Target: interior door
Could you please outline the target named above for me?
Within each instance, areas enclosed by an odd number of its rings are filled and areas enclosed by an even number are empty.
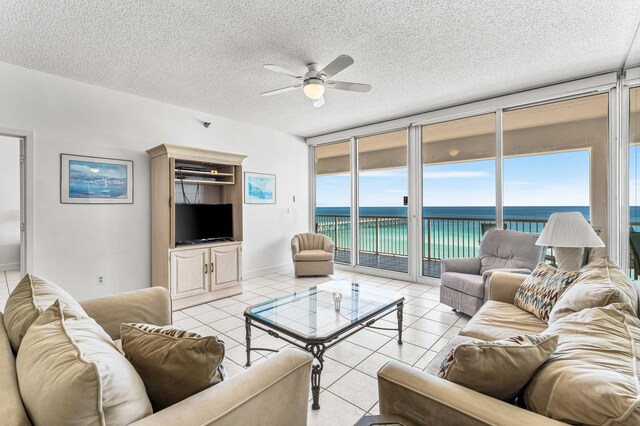
[[[175,298],[186,297],[208,292],[210,285],[210,257],[208,248],[196,249],[172,251],[170,256],[171,270],[171,289],[172,293]]]

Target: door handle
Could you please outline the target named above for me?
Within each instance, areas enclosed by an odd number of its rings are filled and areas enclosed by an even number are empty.
[[[207,274],[208,272],[208,264],[205,264],[204,267],[204,273]]]
[[[214,271],[214,263],[212,262],[211,261],[210,268],[211,273],[215,272]]]

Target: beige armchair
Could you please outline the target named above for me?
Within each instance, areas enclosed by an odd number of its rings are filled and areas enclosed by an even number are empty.
[[[489,297],[486,288],[491,274],[497,271],[503,271],[519,273],[528,275],[544,258],[545,248],[535,244],[538,237],[536,234],[506,230],[490,229],[483,238],[480,245],[478,258],[458,258],[442,259],[441,264],[441,281],[440,302],[472,317]]]
[[[295,276],[308,276],[329,275],[334,273],[334,255],[335,245],[331,239],[324,234],[308,233],[302,233],[294,236],[291,241],[292,259],[293,259]]]

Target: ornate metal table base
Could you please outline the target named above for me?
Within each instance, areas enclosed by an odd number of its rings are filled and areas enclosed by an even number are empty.
[[[307,344],[305,348],[319,363],[312,366],[311,379],[311,387],[313,400],[312,409],[316,410],[320,408],[319,404],[320,384],[321,373],[323,369],[323,364],[324,360],[323,357],[326,347],[324,344]]]
[[[382,330],[395,330],[395,328],[377,327],[372,325],[377,321],[394,311],[391,310],[376,318],[368,320],[359,327],[340,337],[335,337],[331,340],[320,343],[305,343],[304,346],[270,329],[258,325],[245,315],[246,347],[247,360],[246,367],[251,367],[251,361],[250,355],[251,351],[261,351],[278,352],[276,350],[265,348],[251,348],[251,326],[255,327],[263,331],[276,338],[279,338],[293,345],[310,353],[314,357],[314,362],[311,373],[311,388],[313,400],[311,409],[316,410],[320,408],[319,401],[321,375],[323,368],[325,351],[354,334],[361,329],[366,328],[370,328]],[[402,345],[403,301],[401,301],[395,307],[397,318],[398,344]],[[335,304],[339,304],[338,300]]]

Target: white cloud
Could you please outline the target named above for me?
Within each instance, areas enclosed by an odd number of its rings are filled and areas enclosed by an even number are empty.
[[[531,183],[532,182],[522,181],[509,181],[504,183],[507,185],[530,185]]]
[[[387,193],[395,193],[406,194],[407,192],[407,190],[395,189],[387,189],[383,191]]]
[[[486,177],[490,175],[486,172],[480,171],[449,171],[447,172],[424,172],[423,177],[427,179],[440,179],[463,178],[471,178]]]

